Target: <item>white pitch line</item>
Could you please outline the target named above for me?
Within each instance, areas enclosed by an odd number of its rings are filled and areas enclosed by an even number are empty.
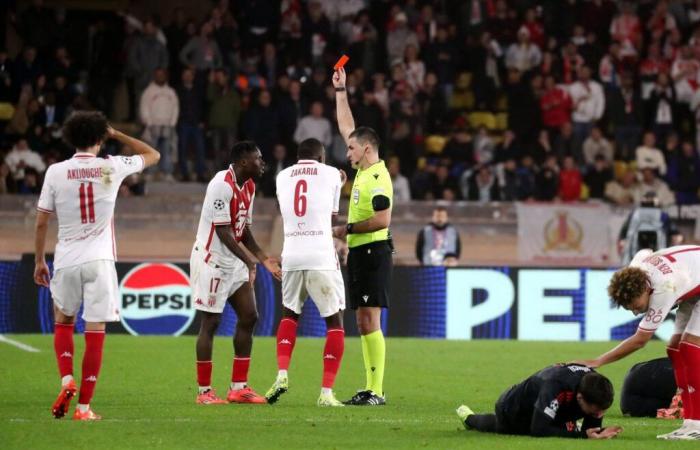
[[[30,352],[40,352],[40,350],[27,344],[11,339],[1,334],[0,335],[0,341],[25,351]]]

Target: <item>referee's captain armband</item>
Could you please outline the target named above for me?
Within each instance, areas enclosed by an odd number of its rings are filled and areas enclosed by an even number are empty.
[[[374,211],[383,211],[389,209],[391,205],[390,199],[384,195],[377,195],[372,198],[372,206]]]

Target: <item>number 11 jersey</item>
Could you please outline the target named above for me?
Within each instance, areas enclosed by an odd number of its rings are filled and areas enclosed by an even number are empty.
[[[281,171],[276,178],[277,195],[284,224],[284,241],[282,255],[282,271],[317,270],[338,270],[339,266],[332,235],[332,216],[338,213],[341,185],[340,172],[333,167],[311,160],[299,160],[296,164]]]

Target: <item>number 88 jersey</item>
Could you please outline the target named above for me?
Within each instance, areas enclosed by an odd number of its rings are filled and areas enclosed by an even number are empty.
[[[338,213],[341,185],[340,172],[334,168],[313,160],[299,160],[296,164],[281,171],[278,175],[276,181],[277,194],[284,225],[284,242],[282,256],[282,271],[313,270],[337,270],[339,266],[333,242],[332,231],[332,216]]]

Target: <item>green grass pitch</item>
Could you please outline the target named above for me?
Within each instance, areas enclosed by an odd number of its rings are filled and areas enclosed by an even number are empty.
[[[622,418],[617,401],[608,413],[605,423],[622,425],[626,430],[618,439],[597,442],[490,435],[464,431],[453,410],[463,402],[477,411],[492,411],[494,401],[502,390],[550,363],[591,356],[610,347],[610,343],[560,343],[493,341],[465,342],[388,338],[385,387],[388,405],[384,407],[322,409],[315,406],[321,378],[323,339],[298,339],[290,371],[290,391],[275,405],[223,405],[205,406],[195,405],[194,337],[135,337],[123,335],[107,335],[104,363],[92,407],[105,418],[100,423],[79,423],[51,418],[50,407],[58,391],[59,381],[53,353],[51,336],[17,335],[10,337],[42,350],[32,354],[0,342],[0,449],[66,448],[92,450],[106,448],[134,449],[217,448],[267,449],[278,448],[360,448],[369,449],[398,448],[549,449],[604,448],[608,449],[697,448],[697,443],[657,441],[654,435],[677,428],[679,421]],[[335,391],[340,399],[346,399],[365,383],[359,338],[349,338]],[[249,384],[263,394],[276,377],[274,338],[255,339]],[[232,354],[230,338],[219,337],[215,344],[213,383],[220,395],[225,395],[230,375]],[[655,341],[632,358],[602,369],[619,391],[625,373],[632,363],[664,355],[663,343]],[[76,335],[76,368],[79,372],[83,343],[82,336]]]

